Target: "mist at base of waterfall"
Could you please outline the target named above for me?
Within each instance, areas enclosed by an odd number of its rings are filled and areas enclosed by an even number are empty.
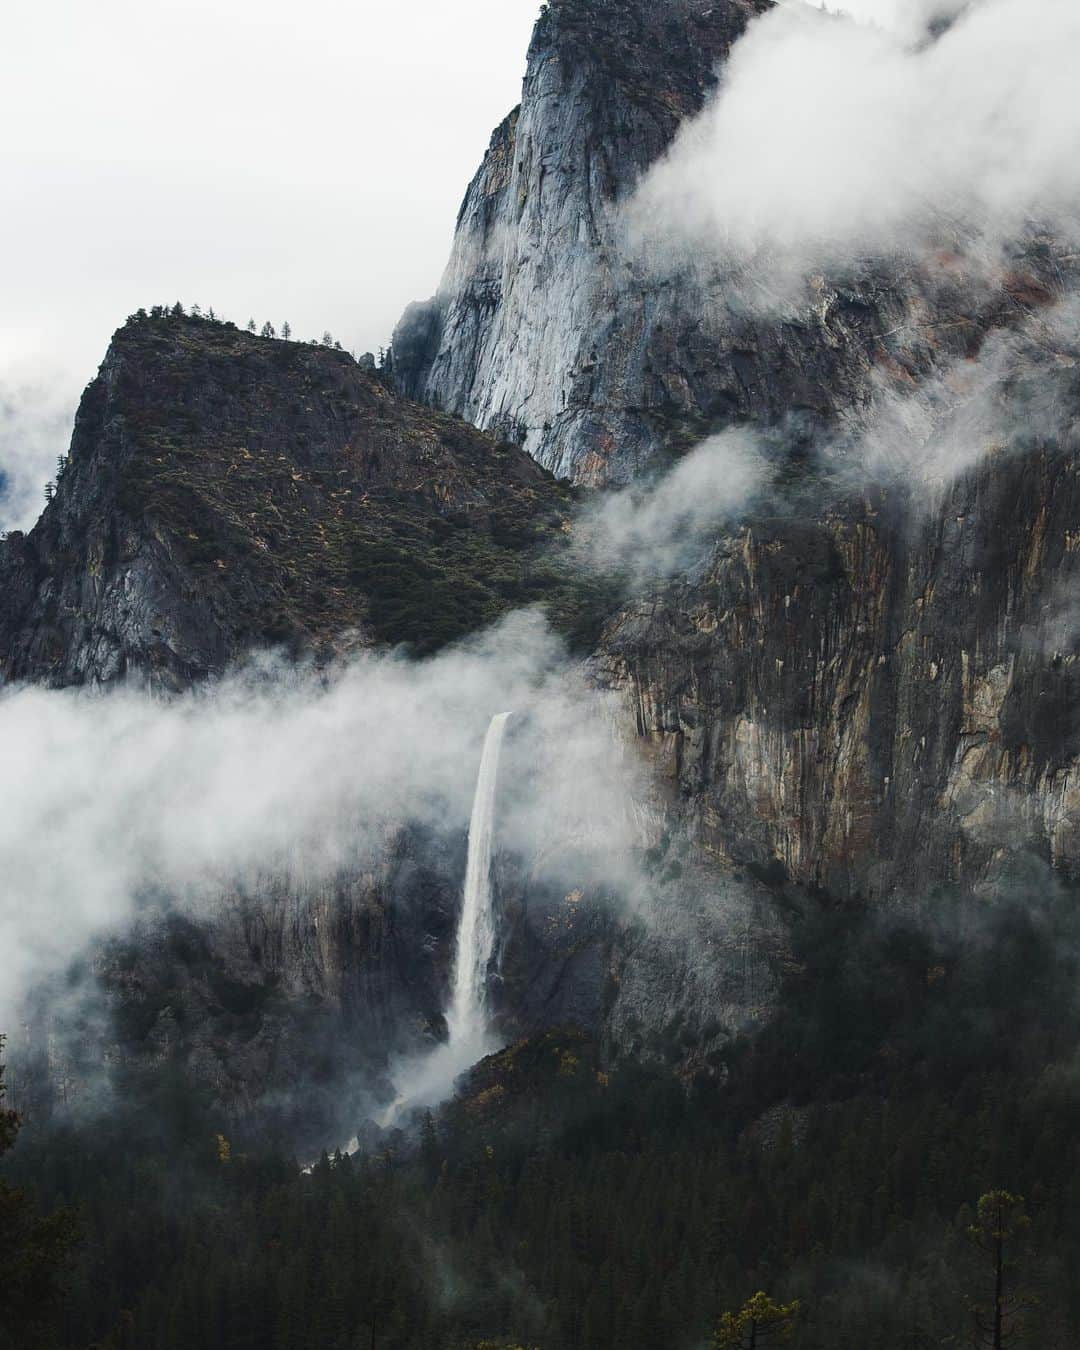
[[[451,1000],[447,1015],[448,1040],[432,1052],[404,1063],[395,1074],[396,1097],[375,1120],[380,1127],[389,1129],[415,1110],[437,1105],[451,1095],[461,1074],[500,1047],[488,1026],[486,981],[495,941],[495,925],[491,889],[491,867],[499,758],[506,728],[513,713],[497,713],[490,722],[482,750],[469,829],[467,866],[451,984]],[[359,1140],[351,1140],[345,1151],[351,1153],[359,1149]]]
[[[438,1105],[452,1095],[457,1080],[478,1062],[502,1048],[502,1044],[489,1030],[475,1030],[468,1038],[457,1037],[439,1045],[435,1050],[400,1065],[393,1080],[398,1095],[375,1119],[382,1128],[390,1128],[404,1122],[411,1113]]]

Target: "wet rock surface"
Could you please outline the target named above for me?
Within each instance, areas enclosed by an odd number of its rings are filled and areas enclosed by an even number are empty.
[[[899,488],[842,501],[816,518],[754,519],[721,542],[703,576],[626,610],[606,631],[598,661],[599,678],[626,691],[628,718],[677,794],[676,820],[700,849],[731,864],[780,865],[785,876],[836,895],[874,899],[923,894],[934,885],[978,886],[1026,855],[1071,873],[1079,861],[1077,762],[1080,740],[1077,632],[1069,600],[1078,584],[1074,526],[1080,511],[1080,466],[1071,448],[990,456],[931,500]]]

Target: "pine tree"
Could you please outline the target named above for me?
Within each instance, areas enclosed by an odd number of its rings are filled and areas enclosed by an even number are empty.
[[[253,334],[256,332],[256,324],[254,318],[249,318],[248,322],[246,326],[246,331]]]
[[[714,1338],[715,1350],[759,1350],[771,1342],[787,1340],[793,1335],[800,1307],[799,1301],[786,1305],[778,1304],[760,1290],[735,1313],[727,1312],[722,1317]]]
[[[265,338],[273,338],[275,335],[275,330],[269,321],[264,323],[259,335]]]
[[[281,333],[282,340],[288,341],[291,337],[291,327],[287,320],[282,324]]]
[[[976,1248],[989,1257],[993,1282],[993,1300],[991,1305],[977,1304],[971,1309],[975,1325],[975,1344],[994,1350],[1005,1350],[1023,1334],[1023,1313],[1031,1306],[1032,1300],[1019,1289],[1012,1254],[1018,1238],[1030,1227],[1030,1219],[1026,1213],[1023,1198],[1003,1190],[995,1190],[979,1198],[974,1224],[967,1229],[967,1236]]]

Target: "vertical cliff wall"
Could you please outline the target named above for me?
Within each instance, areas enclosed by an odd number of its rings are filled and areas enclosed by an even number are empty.
[[[628,481],[667,448],[733,423],[784,424],[802,436],[830,426],[865,400],[869,382],[882,372],[916,380],[945,355],[963,354],[978,344],[982,331],[1016,317],[1016,276],[966,291],[947,264],[852,266],[843,279],[815,278],[809,300],[794,308],[747,304],[748,290],[760,300],[770,281],[694,261],[677,266],[661,244],[645,251],[626,229],[624,206],[643,174],[668,148],[680,126],[704,107],[734,43],[771,0],[555,0],[539,20],[530,50],[521,106],[499,127],[461,208],[452,255],[436,297],[407,310],[393,338],[394,373],[403,392],[516,440],[557,475],[592,484]]]
[[[924,896],[935,885],[977,886],[1027,855],[1068,872],[1080,865],[1080,682],[1075,598],[1080,591],[1076,523],[1080,516],[1080,468],[1074,448],[1057,445],[1023,454],[992,453],[945,489],[922,495],[897,487],[839,500],[818,515],[757,518],[721,541],[702,576],[631,608],[608,628],[598,660],[602,679],[626,691],[629,721],[679,795],[674,817],[708,855],[767,867],[778,861],[794,880],[842,896]]]
[[[498,129],[461,209],[453,254],[437,297],[408,311],[393,338],[394,368],[403,391],[510,435],[556,473],[590,481],[627,476],[643,460],[655,438],[651,418],[635,407],[681,401],[682,388],[665,392],[663,380],[677,377],[659,368],[647,377],[652,346],[672,311],[658,293],[644,294],[618,244],[617,209],[644,169],[669,145],[682,119],[699,111],[715,81],[715,68],[767,0],[684,0],[664,6],[590,0],[560,0],[546,8],[533,36],[521,106]]]

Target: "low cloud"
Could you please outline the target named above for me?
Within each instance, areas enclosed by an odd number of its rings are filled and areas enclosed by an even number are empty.
[[[469,645],[422,664],[373,654],[328,679],[265,659],[212,688],[164,703],[122,690],[104,695],[17,688],[0,695],[0,735],[5,747],[5,771],[0,789],[0,855],[6,860],[0,918],[6,941],[0,976],[0,1025],[9,1025],[20,998],[35,979],[61,967],[95,937],[123,928],[147,897],[166,897],[194,912],[219,913],[222,896],[275,875],[317,885],[385,847],[397,829],[407,822],[465,831],[483,736],[494,712],[518,712],[507,773],[522,765],[519,782],[508,781],[500,841],[557,875],[560,863],[579,869],[590,856],[601,871],[633,853],[624,793],[627,776],[603,696],[590,691],[538,614],[520,613]]]
[[[882,375],[875,383],[866,402],[826,453],[836,463],[848,463],[858,481],[931,487],[947,485],[991,453],[1021,454],[1036,448],[1080,449],[1080,342],[1080,298],[1070,296],[1048,310],[1034,312],[1019,328],[990,334],[976,358],[952,360],[922,384],[897,386]]]
[[[662,477],[649,484],[634,485],[602,497],[582,518],[578,530],[592,566],[630,574],[639,583],[652,577],[668,575],[693,565],[725,523],[744,510],[767,481],[769,464],[758,435],[735,428],[706,439]]]
[[[1075,96],[1075,73],[1080,57],[1080,9],[1069,0],[982,0],[969,6],[850,0],[855,19],[796,3],[779,7],[755,21],[733,51],[717,95],[705,112],[685,127],[668,156],[647,175],[629,209],[630,227],[656,268],[706,264],[762,270],[775,292],[815,269],[843,268],[859,258],[943,246],[988,250],[1023,234],[1032,218],[1070,237],[1077,236],[1080,200],[1080,104]],[[962,14],[936,41],[912,43],[913,29],[924,30],[927,19],[952,17]]]
[[[28,530],[35,522],[43,506],[43,489],[46,482],[56,477],[58,458],[66,454],[78,395],[77,382],[68,374],[56,370],[28,375],[24,378],[10,375],[0,380],[0,532],[16,529]]]
[[[911,41],[918,41],[940,30],[972,6],[973,0],[838,0],[825,8],[841,13],[862,23],[879,26]],[[788,0],[788,3],[803,5],[807,0]]]

